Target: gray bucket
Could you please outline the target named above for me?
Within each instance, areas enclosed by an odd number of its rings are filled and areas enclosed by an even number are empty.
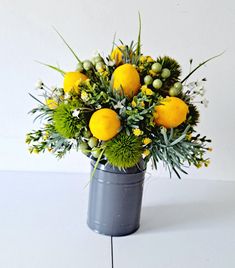
[[[98,233],[111,236],[122,236],[130,234],[136,231],[139,227],[142,198],[144,177],[145,175],[144,163],[142,161],[137,167],[129,168],[124,171],[109,165],[105,165],[99,164],[90,183],[90,187],[88,211],[88,219],[87,223],[90,229]],[[91,164],[91,171],[94,167],[94,161]]]

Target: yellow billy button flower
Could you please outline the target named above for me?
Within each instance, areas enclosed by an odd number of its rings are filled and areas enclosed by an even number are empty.
[[[152,141],[150,138],[144,138],[143,140],[143,144],[146,145],[150,144]]]
[[[135,128],[133,129],[133,133],[135,136],[139,136],[143,134],[143,130],[142,132],[139,128]]]
[[[133,99],[131,103],[131,104],[134,109],[137,105],[135,101]]]
[[[146,149],[145,149],[143,153],[143,156],[146,157],[150,154],[150,150]]]

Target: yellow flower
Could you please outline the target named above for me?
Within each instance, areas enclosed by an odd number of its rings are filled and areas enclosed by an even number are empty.
[[[37,154],[39,153],[39,150],[36,148],[35,147],[32,151],[32,153]]]
[[[200,162],[197,164],[196,165],[197,168],[201,168],[202,167],[202,163]]]
[[[143,100],[142,102],[140,102],[141,107],[145,107],[145,104]]]
[[[151,56],[147,56],[147,62],[149,63],[154,62],[154,61]]]
[[[187,140],[189,140],[189,142],[192,138],[192,134],[191,133],[187,135],[186,136]]]
[[[144,66],[140,66],[138,67],[139,71],[140,71],[144,70]]]
[[[213,150],[213,148],[210,147],[206,149],[209,151],[210,152],[214,151]]]
[[[210,163],[210,162],[209,158],[208,160],[205,160],[204,165],[206,167],[208,167]]]
[[[146,94],[147,85],[143,85],[141,88],[141,92],[144,94]]]
[[[147,59],[147,57],[142,55],[141,57],[140,55],[140,59],[139,59],[141,63],[144,63]]]
[[[133,128],[133,133],[135,136],[139,136],[143,134],[143,130],[142,132],[139,128],[135,128],[134,130]]]
[[[83,90],[81,93],[81,99],[85,102],[89,100],[89,96],[88,93]]]
[[[47,99],[46,101],[46,105],[51,109],[56,109],[58,106],[58,104],[55,100],[51,99]]]
[[[31,142],[31,139],[29,134],[26,135],[25,143],[28,144]]]
[[[153,95],[153,91],[151,89],[147,88],[146,89],[145,94],[148,95]]]
[[[148,95],[153,95],[153,91],[149,88],[148,89],[147,85],[143,85],[141,88],[142,93]]]
[[[145,149],[143,153],[143,156],[146,157],[150,154],[150,150],[146,149]]]
[[[144,138],[143,141],[144,145],[147,145],[151,143],[153,141],[149,138]]]
[[[49,133],[47,131],[44,136],[43,134],[43,139],[44,141],[48,139],[49,135]]]
[[[149,73],[150,75],[155,76],[156,76],[156,73],[152,70],[150,70]]]
[[[131,103],[131,104],[133,108],[135,108],[137,104],[136,103],[133,99]]]

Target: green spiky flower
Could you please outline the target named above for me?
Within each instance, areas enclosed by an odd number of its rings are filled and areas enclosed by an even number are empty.
[[[141,139],[133,135],[128,136],[125,132],[121,132],[120,134],[111,140],[107,142],[106,146],[105,155],[111,165],[121,168],[127,168],[135,166],[140,160],[143,152]]]
[[[192,126],[194,126],[198,124],[199,120],[199,115],[200,115],[198,110],[196,106],[192,104],[190,104],[188,105],[189,109],[189,115],[187,121],[187,123],[191,125]]]
[[[181,74],[181,68],[179,64],[176,60],[172,58],[167,56],[163,56],[158,58],[157,61],[158,62],[161,64],[163,69],[165,68],[169,69],[171,74],[169,78],[165,81],[165,87],[169,87],[168,90],[175,82],[179,81],[179,77]]]
[[[74,107],[72,105],[61,103],[55,111],[53,115],[53,119],[56,131],[62,136],[65,138],[74,138],[80,131],[83,126],[82,121],[77,117],[73,116]]]

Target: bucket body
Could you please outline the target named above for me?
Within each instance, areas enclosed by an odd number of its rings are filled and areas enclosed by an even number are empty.
[[[122,236],[130,234],[136,231],[139,227],[141,207],[142,201],[143,185],[145,173],[144,165],[141,161],[139,168],[136,167],[125,169],[125,171],[121,170],[110,165],[105,165],[99,164],[90,183],[90,187],[88,211],[88,219],[87,223],[90,229],[98,233],[111,236]],[[91,166],[93,172],[94,164],[92,161]]]

